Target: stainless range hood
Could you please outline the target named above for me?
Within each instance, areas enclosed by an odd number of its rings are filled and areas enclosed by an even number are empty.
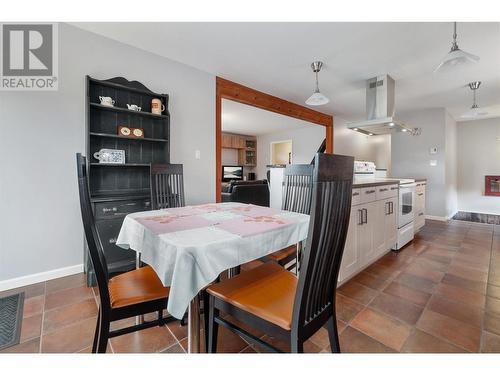
[[[388,75],[383,75],[367,80],[366,91],[366,114],[367,120],[359,121],[346,124],[348,128],[368,135],[374,135],[389,134],[400,131],[407,132],[413,130],[408,127],[401,121],[394,117],[395,109],[395,81]]]

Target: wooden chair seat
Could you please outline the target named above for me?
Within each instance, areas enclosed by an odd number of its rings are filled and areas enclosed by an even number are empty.
[[[168,297],[170,288],[164,287],[156,273],[149,265],[141,268],[124,273],[114,277],[110,280],[108,285],[111,304],[112,309],[160,299]]]
[[[276,262],[282,265],[284,265],[281,263],[289,259],[291,260],[295,258],[297,253],[297,247],[296,245],[292,245],[286,248],[275,252],[267,256],[268,259]]]
[[[270,262],[262,265],[249,271],[244,272],[233,278],[222,281],[207,288],[207,292],[215,297],[220,299],[245,311],[280,327],[286,330],[291,330],[293,305],[297,287],[297,280],[296,276],[285,270],[280,265]]]
[[[265,263],[261,260],[254,260],[252,261],[251,261],[241,265],[241,271],[245,272],[256,268],[264,264]]]

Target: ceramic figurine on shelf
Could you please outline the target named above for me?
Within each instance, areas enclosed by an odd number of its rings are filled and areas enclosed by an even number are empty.
[[[137,111],[141,111],[141,107],[138,106],[134,104],[127,104],[127,108],[130,110]]]

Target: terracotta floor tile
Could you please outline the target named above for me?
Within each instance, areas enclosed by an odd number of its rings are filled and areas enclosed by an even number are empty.
[[[1,351],[0,350],[0,355],[4,353],[39,353],[40,351],[40,337],[12,346]]]
[[[414,275],[404,272],[395,279],[395,281],[413,289],[415,289],[427,293],[432,293],[434,290],[436,284],[430,280]]]
[[[434,295],[430,300],[427,306],[427,309],[469,324],[475,326],[480,327],[481,325],[483,312],[481,308],[471,306],[461,302],[445,298],[439,295]]]
[[[422,265],[413,263],[408,266],[405,270],[405,272],[414,275],[427,279],[435,283],[437,283],[441,281],[445,274],[444,272],[433,269]]]
[[[342,353],[392,353],[396,351],[388,347],[359,331],[358,330],[348,326],[342,333],[339,338],[340,342],[340,348]]]
[[[446,272],[449,266],[449,264],[433,260],[428,258],[423,257],[419,257],[415,259],[415,261],[411,264],[417,264],[429,269],[435,270],[443,272]]]
[[[486,301],[485,310],[487,310],[489,312],[495,313],[500,316],[500,299],[495,298],[486,296]]]
[[[443,279],[442,282],[446,284],[450,284],[458,287],[474,291],[485,294],[486,290],[486,282],[474,281],[470,280],[451,274],[446,274]]]
[[[219,328],[218,338],[217,353],[238,353],[244,349],[248,344],[244,340],[234,333],[221,326]],[[183,340],[182,339],[181,343],[187,352],[187,338]],[[203,353],[204,349],[204,344],[203,347]]]
[[[49,310],[63,306],[68,305],[84,300],[89,299],[93,297],[92,289],[84,286],[80,286],[74,288],[66,289],[54,292],[46,295],[45,302],[45,311]]]
[[[353,327],[391,348],[397,351],[399,351],[410,334],[410,327],[399,321],[386,315],[373,310],[369,308],[367,308],[356,316],[350,324]]]
[[[83,320],[90,319],[88,318],[96,317],[98,312],[95,300],[92,298],[69,305],[62,306],[62,307],[47,311],[44,315],[43,330],[44,334],[49,332],[77,322]]]
[[[388,267],[380,265],[374,264],[366,269],[365,272],[369,273],[376,277],[386,281],[395,277],[399,274],[400,271],[398,270],[393,269],[392,267]]]
[[[425,332],[418,329],[415,329],[409,337],[403,346],[401,352],[408,353],[462,353],[467,351],[443,340],[433,336]]]
[[[485,300],[485,296],[481,293],[471,290],[465,289],[461,287],[450,284],[441,283],[437,285],[435,292],[435,296],[442,296],[446,298],[461,302],[470,306],[474,306],[480,308],[484,308]]]
[[[500,353],[500,336],[486,331],[483,331],[482,337],[481,352],[486,353]]]
[[[22,319],[24,320],[22,322],[21,331],[20,342],[28,341],[41,336],[41,332],[42,316],[43,315],[39,314],[37,315]]]
[[[500,286],[496,286],[491,284],[488,284],[487,288],[487,292],[486,292],[488,296],[500,299]]]
[[[330,344],[329,337],[327,329],[323,327],[319,330],[312,336],[308,339],[317,346],[322,349],[328,348]]]
[[[187,337],[188,329],[187,325],[183,326],[181,326],[180,321],[175,321],[168,323],[167,326],[178,341],[180,341],[185,338]],[[204,324],[203,321],[203,316],[200,324]]]
[[[417,322],[423,310],[423,308],[416,305],[401,298],[390,295],[385,293],[381,293],[370,303],[369,307],[379,310],[408,324],[413,325]]]
[[[500,335],[500,315],[486,311],[484,315],[483,328],[485,330],[495,334]]]
[[[432,294],[413,289],[397,282],[393,282],[384,289],[385,293],[398,297],[413,303],[422,307],[426,305]]]
[[[382,290],[388,284],[387,281],[376,277],[364,271],[352,278],[351,281],[353,281],[368,287],[372,289],[378,290]]]
[[[30,298],[24,300],[23,313],[23,318],[29,317],[35,315],[41,314],[43,312],[44,300],[44,295]]]
[[[484,272],[473,268],[455,265],[451,264],[447,272],[454,275],[470,280],[475,281],[487,282],[488,278],[488,272]]]
[[[337,294],[336,303],[336,313],[337,319],[339,319],[346,323],[348,323],[363,309],[363,305],[360,304],[341,295]]]
[[[68,276],[47,281],[46,284],[46,295],[57,291],[76,287],[86,285],[86,277],[84,273],[80,273],[74,275]]]
[[[240,353],[245,354],[258,354],[258,353],[253,347],[249,346],[247,346],[247,347],[240,352]]]
[[[25,294],[24,298],[26,299],[39,296],[44,294],[45,292],[45,282],[41,282],[41,283],[34,284],[23,287],[7,290],[4,291],[0,291],[0,297],[3,297],[19,293],[24,292]]]
[[[338,288],[337,292],[351,299],[364,305],[366,305],[377,295],[378,291],[367,287],[354,281],[350,281]]]
[[[478,328],[463,322],[426,309],[417,323],[417,328],[418,328],[432,335],[446,340],[471,352],[477,352],[479,349],[481,330]]]
[[[273,346],[286,353],[290,353],[291,351],[290,344],[276,339],[267,335],[263,339],[267,342]],[[310,340],[307,340],[304,344],[304,353],[319,353],[322,349]],[[261,347],[257,346],[252,346],[256,351],[262,353],[268,352]],[[329,346],[324,349],[329,350]]]
[[[161,352],[164,353],[183,354],[185,354],[186,353],[183,348],[180,344],[176,343],[163,351]]]
[[[42,353],[74,353],[92,345],[96,320],[95,318],[91,318],[43,335],[42,344]]]
[[[176,343],[176,340],[166,327],[153,327],[147,329],[112,338],[111,340],[111,344],[115,353],[144,353],[159,352],[164,350]]]

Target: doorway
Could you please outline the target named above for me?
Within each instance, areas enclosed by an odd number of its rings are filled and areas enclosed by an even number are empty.
[[[270,159],[270,165],[281,165],[292,164],[292,157],[293,153],[292,146],[292,140],[287,140],[285,141],[281,141],[271,142],[270,147],[271,148],[270,153],[271,158]]]

